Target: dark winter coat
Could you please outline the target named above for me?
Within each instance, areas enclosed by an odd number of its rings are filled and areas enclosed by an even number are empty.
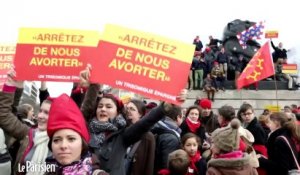
[[[0,126],[4,131],[5,132],[11,136],[19,140],[25,138],[28,133],[29,129],[29,127],[21,122],[12,112],[12,106],[14,98],[14,92],[0,92]]]
[[[278,58],[286,59],[287,57],[287,53],[286,49],[280,49],[280,48],[275,46],[273,42],[274,41],[271,41],[271,45],[274,50],[273,58],[273,62],[275,62],[279,59]]]
[[[267,136],[264,130],[261,125],[258,121],[256,117],[254,117],[254,118],[249,124],[246,128],[246,129],[250,131],[254,137],[255,140],[254,141],[253,145],[257,145],[255,144],[261,145],[265,145],[265,143]]]
[[[140,120],[136,123],[126,128],[121,129],[108,135],[100,149],[94,150],[101,163],[101,168],[107,172],[111,175],[125,175],[125,159],[126,152],[128,147],[133,144],[140,140],[145,133],[151,129],[151,127],[165,115],[163,108],[159,106],[153,109],[148,113]],[[89,87],[82,105],[82,111],[87,122],[89,122],[93,116],[97,103],[97,96],[99,89],[99,85],[94,84]]]
[[[142,175],[140,174],[147,175],[153,175],[154,166],[155,150],[155,139],[154,135],[150,132],[146,132],[148,133],[144,134],[138,147],[134,155],[131,171],[130,175]]]
[[[210,134],[216,129],[220,127],[220,126],[217,119],[217,115],[213,114],[213,112],[211,112],[209,116],[205,117],[201,116],[200,118],[201,122],[201,124],[203,124],[205,128],[205,131],[209,134]]]
[[[280,128],[271,133],[268,139],[267,143],[268,155],[268,159],[260,158],[259,161],[260,167],[267,170],[268,174],[273,175],[287,175],[288,171],[288,170],[297,169],[291,150],[285,141],[281,138],[278,137],[281,136],[285,136],[289,142],[297,159],[298,159],[298,164],[300,163],[299,160],[299,154],[296,150],[296,147],[294,142],[292,141],[290,132],[284,128]]]
[[[168,168],[167,167],[168,161],[168,155],[172,152],[180,148],[181,143],[180,138],[180,133],[174,130],[171,130],[162,125],[160,120],[160,122],[155,125],[151,131],[155,135],[156,139],[156,146],[155,157],[154,174],[156,174],[159,170]]]

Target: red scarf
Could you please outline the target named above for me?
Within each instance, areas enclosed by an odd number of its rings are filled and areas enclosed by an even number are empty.
[[[247,150],[247,145],[241,138],[239,144],[239,149],[237,149],[243,152],[246,152]]]
[[[194,156],[190,156],[190,165],[188,169],[188,173],[187,171],[186,175],[191,175],[198,174],[198,170],[195,164],[201,159],[201,155],[199,151],[197,151],[197,152]]]
[[[167,169],[161,169],[158,173],[158,175],[170,175],[170,171]]]
[[[193,123],[187,116],[186,121],[186,122],[188,126],[192,133],[196,133],[197,129],[199,128],[201,124],[199,120],[197,123]]]
[[[223,121],[221,125],[221,127],[225,127],[229,125],[228,124],[231,122],[227,121]]]
[[[266,157],[268,157],[267,150],[266,146],[261,144],[253,144],[253,147],[255,151],[265,156]]]

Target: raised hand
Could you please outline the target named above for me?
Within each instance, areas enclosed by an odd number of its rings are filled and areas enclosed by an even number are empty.
[[[41,81],[41,85],[40,89],[42,90],[46,90],[47,88],[46,81]]]
[[[7,73],[7,79],[5,83],[6,85],[10,86],[14,86],[18,88],[23,88],[24,82],[25,81],[19,81],[15,80],[16,74],[15,69],[14,71],[14,67],[12,67]]]
[[[79,76],[80,78],[80,86],[83,87],[88,87],[90,83],[90,82],[89,80],[92,68],[90,64],[87,64],[87,67],[83,70],[81,71]]]
[[[185,101],[187,97],[187,92],[189,92],[185,89],[182,89],[180,92],[180,93],[176,98],[177,101],[184,102]]]
[[[188,91],[186,89],[182,89],[180,92],[180,93],[176,98],[177,101],[183,102],[185,101],[187,97],[187,93]],[[163,102],[162,104],[165,112],[169,112],[175,105],[167,102]]]

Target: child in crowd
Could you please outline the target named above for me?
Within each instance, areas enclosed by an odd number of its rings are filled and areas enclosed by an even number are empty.
[[[265,131],[260,124],[257,118],[258,117],[255,117],[254,109],[253,109],[252,105],[248,104],[249,103],[245,103],[243,104],[242,104],[238,112],[238,118],[241,119],[243,127],[251,132],[254,137],[255,141],[254,139],[253,147],[257,153],[264,154],[262,155],[267,156],[267,151],[265,145],[267,139],[267,135]]]
[[[204,81],[204,90],[207,94],[207,98],[213,101],[214,101],[214,96],[216,91],[216,87],[210,74],[207,74],[207,76]]]
[[[238,175],[256,175],[258,174],[255,168],[250,165],[250,156],[246,153],[241,152],[243,151],[238,150],[239,148],[240,136],[239,131],[240,123],[238,119],[233,119],[230,124],[226,127],[220,128],[216,130],[212,133],[212,145],[211,149],[213,154],[212,157],[208,163],[207,175],[213,175],[220,174],[229,175],[233,174]]]
[[[181,148],[170,153],[168,157],[168,169],[166,169],[160,170],[158,174],[161,175],[186,175],[186,174],[188,170],[189,164],[190,166],[190,161],[189,156],[186,151],[182,150]]]
[[[201,145],[201,143],[200,138],[196,135],[192,133],[186,133],[182,138],[182,146],[184,150],[188,153],[190,159],[190,163],[188,169],[188,173],[187,171],[186,175],[205,175],[206,173],[207,167],[205,159],[201,157],[201,155],[199,149]]]

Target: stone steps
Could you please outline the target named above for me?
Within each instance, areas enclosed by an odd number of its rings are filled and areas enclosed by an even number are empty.
[[[283,90],[278,90],[277,92],[274,90],[239,90],[241,91],[233,90],[226,90],[226,92],[220,91],[215,94],[215,100],[212,106],[213,110],[217,110],[220,107],[224,105],[229,105],[233,106],[237,111],[241,104],[245,102],[250,103],[254,108],[257,113],[261,113],[267,105],[272,105],[276,106],[278,104],[282,109],[286,105],[296,104],[300,106],[300,91],[296,90],[295,91]],[[198,90],[193,90],[188,93],[187,99],[182,105],[183,107],[187,107],[194,104],[197,97],[203,98],[207,98],[206,93],[202,91]]]

